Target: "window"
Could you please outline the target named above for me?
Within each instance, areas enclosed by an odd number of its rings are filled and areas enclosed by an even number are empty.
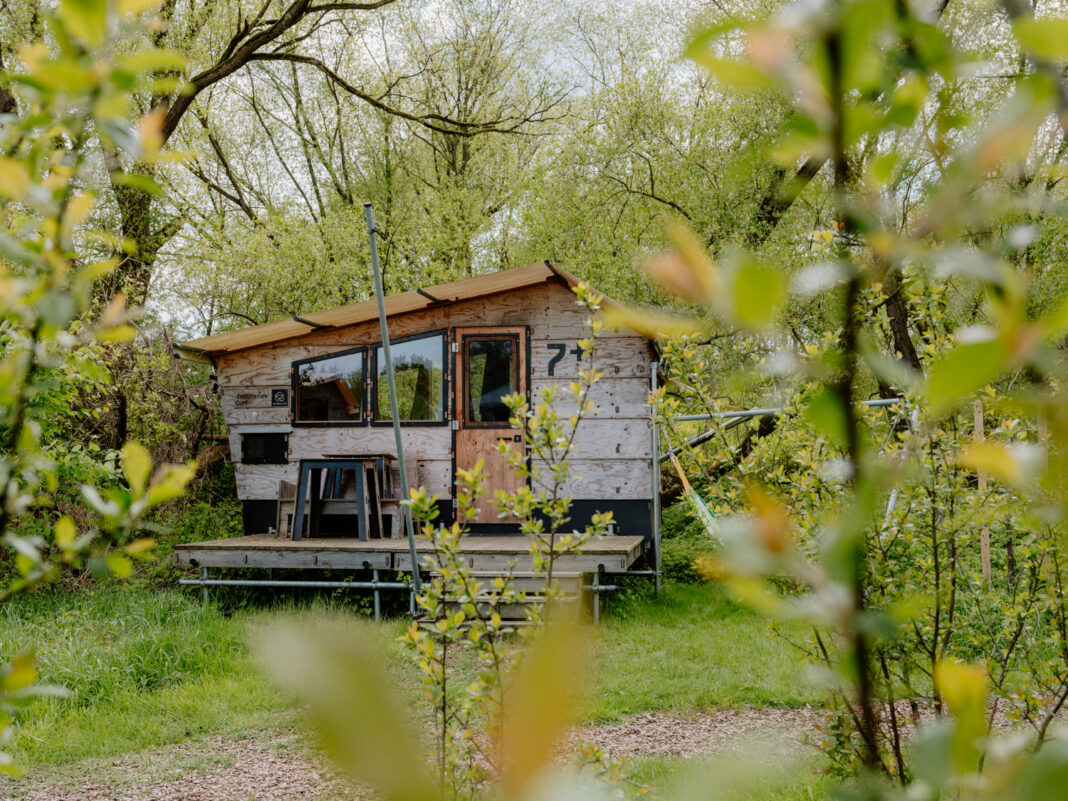
[[[397,395],[398,409],[401,420],[407,422],[445,422],[445,337],[443,332],[391,341],[391,351]],[[379,421],[392,421],[384,355],[380,345],[375,347],[376,381],[376,398],[375,419]]]
[[[363,422],[364,400],[364,388],[366,377],[366,348],[312,359],[295,362],[295,386],[296,420],[302,422]]]
[[[466,359],[465,422],[469,424],[507,424],[512,414],[504,402],[504,397],[517,391],[517,354],[518,338],[513,336],[498,337],[465,337]]]
[[[241,433],[241,459],[244,464],[286,464],[288,453],[287,433]]]

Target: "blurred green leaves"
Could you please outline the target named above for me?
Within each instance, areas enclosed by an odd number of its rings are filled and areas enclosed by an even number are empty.
[[[159,112],[136,119],[131,92],[154,85],[159,70],[182,71],[185,61],[180,54],[153,49],[147,35],[151,20],[134,18],[150,5],[134,0],[116,5],[105,0],[57,0],[43,17],[49,35],[19,50],[20,65],[2,77],[15,99],[15,113],[7,114],[0,125],[0,344],[0,533],[14,557],[15,577],[0,591],[0,600],[57,577],[63,568],[84,567],[94,576],[130,576],[134,559],[148,556],[153,542],[137,533],[151,526],[143,518],[149,510],[182,493],[195,472],[195,465],[161,466],[152,479],[153,460],[145,448],[132,442],[124,446],[121,459],[127,486],[83,484],[80,491],[88,508],[61,515],[54,508],[61,475],[47,453],[42,419],[50,413],[69,413],[75,398],[69,384],[103,379],[92,353],[97,341],[125,341],[134,332],[122,298],[114,298],[101,309],[91,304],[90,294],[96,283],[116,267],[114,252],[85,247],[87,242],[110,242],[121,252],[130,247],[101,230],[89,179],[98,147],[124,149],[126,157],[148,162],[159,157]],[[15,704],[34,693],[53,690],[36,686],[32,657],[26,656],[7,667],[0,689],[5,739]],[[9,771],[10,759],[0,754],[0,764]],[[77,495],[73,488],[64,487],[67,497]]]
[[[1061,17],[1049,17],[1037,18],[1031,17],[1016,20],[1013,24],[1013,32],[1018,42],[1029,52],[1039,58],[1058,61],[1068,59],[1068,19]]]
[[[951,349],[932,363],[923,391],[926,400],[933,415],[938,416],[948,411],[961,401],[996,379],[1002,372],[1008,352],[1003,341],[996,339],[964,344]]]
[[[321,623],[287,623],[260,640],[261,657],[276,679],[290,690],[306,707],[329,755],[352,778],[371,787],[389,801],[435,801],[441,794],[427,774],[421,744],[414,725],[398,702],[394,680],[370,645],[374,641],[361,637],[358,629],[341,621]]]
[[[667,387],[655,404],[675,438],[700,433],[672,417],[749,406],[781,407],[775,426],[752,427],[731,442],[724,426],[704,438],[714,458],[683,451],[693,470],[703,472],[721,551],[698,566],[707,577],[725,582],[738,597],[773,615],[805,619],[817,627],[811,652],[824,666],[841,711],[824,747],[838,770],[863,777],[867,797],[895,797],[881,779],[892,776],[906,797],[933,798],[944,792],[996,798],[1035,766],[1025,756],[998,751],[988,743],[986,694],[991,686],[1029,721],[1051,720],[1043,704],[1057,693],[1064,659],[1038,660],[1029,651],[1043,649],[1042,627],[1068,618],[1059,590],[1048,595],[1046,579],[1062,586],[1065,505],[1064,334],[1068,304],[1058,296],[1041,314],[1035,301],[1041,257],[1028,248],[1064,217],[1061,155],[1049,156],[1047,128],[1067,111],[1068,83],[1057,63],[1068,57],[1068,31],[1062,18],[1031,19],[1027,4],[1005,3],[1012,24],[987,51],[958,37],[959,22],[889,0],[843,0],[827,4],[794,4],[763,19],[727,20],[696,35],[686,54],[710,73],[722,91],[766,92],[791,106],[764,146],[767,159],[783,172],[765,211],[811,201],[812,238],[746,248],[732,242],[704,241],[674,221],[667,226],[674,250],[651,259],[647,270],[666,289],[695,309],[712,336],[705,344],[684,340],[664,346]],[[920,735],[911,757],[898,747],[906,735],[894,706],[904,700],[943,719]],[[749,344],[752,362],[725,376],[714,358],[723,335]],[[1021,66],[1007,76],[999,103],[970,102],[998,59]],[[960,410],[979,395],[1000,424],[986,443],[971,435],[984,421]],[[992,665],[968,665],[953,658],[958,653],[989,655]],[[1020,600],[1022,570],[1044,577]],[[1016,670],[1036,684],[1024,690],[1004,678]],[[1026,603],[1042,609],[1041,623],[1024,622]],[[984,584],[994,558],[1003,586]],[[774,257],[787,252],[788,271]]]

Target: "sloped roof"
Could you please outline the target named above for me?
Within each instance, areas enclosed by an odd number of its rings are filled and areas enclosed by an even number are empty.
[[[372,299],[290,319],[286,319],[195,339],[175,346],[182,350],[206,356],[213,356],[276,343],[323,329],[339,328],[375,320],[378,316],[377,302]],[[577,278],[554,265],[545,262],[385,296],[385,306],[387,317],[418,311],[431,306],[517,290],[550,280],[561,279],[573,288],[579,283]]]

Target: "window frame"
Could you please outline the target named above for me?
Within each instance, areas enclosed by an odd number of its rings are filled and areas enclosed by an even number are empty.
[[[293,361],[291,365],[291,412],[293,426],[312,427],[363,427],[368,425],[368,394],[370,390],[369,373],[370,357],[368,346],[361,346]],[[363,392],[361,396],[360,415],[360,420],[299,420],[299,403],[298,382],[299,370],[302,365],[351,355],[357,353],[363,353],[364,381]]]
[[[480,340],[502,340],[507,339],[513,341],[513,379],[515,392],[520,385],[520,334],[512,332],[496,334],[492,333],[475,333],[462,335],[458,354],[461,373],[461,384],[462,408],[458,410],[457,419],[464,428],[471,429],[509,429],[513,428],[508,421],[476,422],[468,419],[468,406],[470,401],[469,370],[464,368],[470,364],[467,350],[469,341]]]
[[[440,335],[442,342],[442,352],[441,357],[442,379],[441,392],[442,420],[399,420],[400,427],[438,427],[451,425],[451,414],[449,386],[450,373],[449,358],[449,331],[446,327],[389,340],[391,349],[396,345]],[[372,370],[371,386],[372,386],[369,410],[370,425],[375,427],[392,426],[393,420],[379,417],[378,363],[382,342],[378,341],[367,346],[371,354]]]

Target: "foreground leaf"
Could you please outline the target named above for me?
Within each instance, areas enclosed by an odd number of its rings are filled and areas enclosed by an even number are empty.
[[[261,659],[278,681],[292,691],[302,703],[309,707],[311,719],[329,755],[354,779],[369,784],[389,801],[433,801],[438,795],[420,760],[422,749],[414,730],[397,701],[397,678],[387,674],[372,647],[373,643],[361,637],[359,628],[341,620],[323,623],[283,623],[260,643]]]

